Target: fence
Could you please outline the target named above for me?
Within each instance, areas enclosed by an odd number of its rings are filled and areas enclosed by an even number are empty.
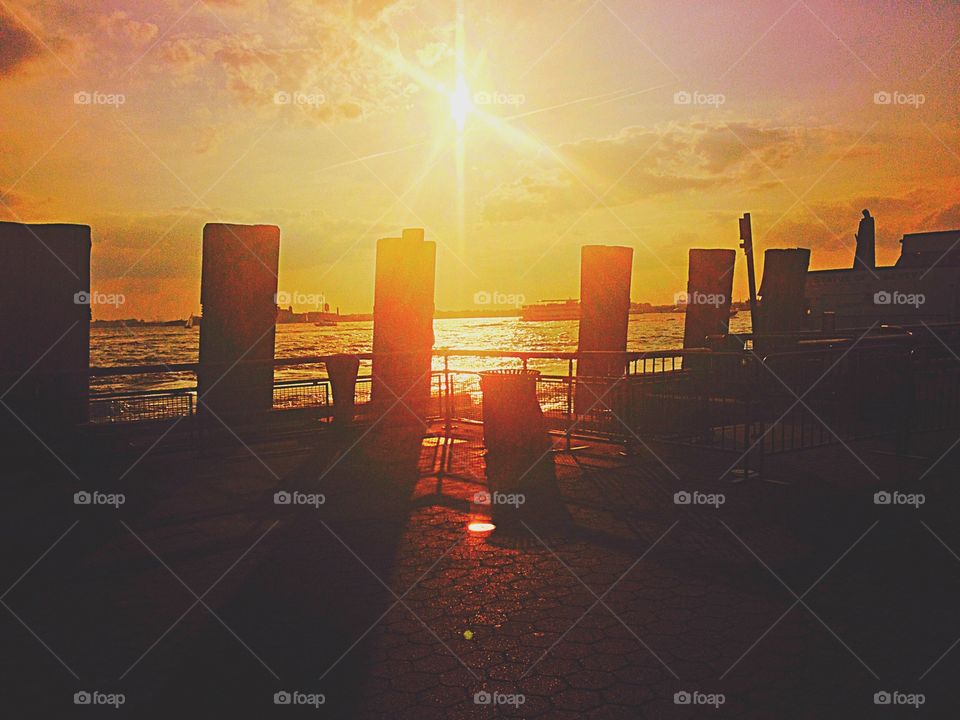
[[[447,422],[480,422],[483,416],[480,371],[465,366],[539,365],[549,368],[537,377],[537,396],[549,429],[571,436],[596,436],[626,443],[652,438],[747,456],[786,452],[884,434],[894,435],[900,448],[913,431],[951,428],[960,422],[960,359],[940,336],[884,335],[795,344],[793,349],[760,356],[751,350],[721,351],[683,350],[617,354],[623,359],[624,374],[617,378],[577,377],[578,353],[441,350],[435,352],[428,417]],[[196,415],[197,403],[195,386],[168,390],[91,394],[90,417],[93,424],[172,420]],[[278,411],[304,410],[323,420],[332,416],[333,400],[329,381],[325,376],[275,382],[273,408]],[[196,365],[93,369],[94,377],[159,373],[195,373]],[[370,421],[370,376],[359,377],[355,397],[361,421]],[[276,367],[323,366],[323,357],[279,359]]]

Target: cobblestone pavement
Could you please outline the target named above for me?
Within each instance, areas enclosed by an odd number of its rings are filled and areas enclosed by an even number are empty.
[[[488,534],[467,530],[491,509],[473,501],[488,486],[477,428],[461,427],[445,449],[436,437],[288,438],[248,438],[202,453],[171,449],[151,453],[127,473],[138,452],[118,452],[110,469],[67,457],[75,476],[39,456],[11,479],[3,526],[4,605],[2,694],[8,717],[56,717],[75,710],[74,692],[124,693],[125,704],[107,717],[186,716],[416,718],[608,718],[667,717],[828,718],[895,716],[905,708],[877,706],[875,692],[901,692],[894,703],[923,692],[924,704],[908,716],[952,717],[959,703],[952,680],[960,664],[950,647],[960,635],[960,533],[956,528],[955,468],[949,461],[923,479],[924,506],[873,504],[878,487],[918,492],[910,482],[930,461],[906,468],[868,445],[830,448],[768,460],[766,476],[793,484],[719,482],[732,456],[702,456],[682,447],[656,446],[623,457],[616,446],[593,443],[583,452],[548,454],[568,518],[555,524],[536,522],[536,509]],[[77,489],[124,492],[121,508],[73,505]],[[275,505],[275,492],[303,493],[299,501]],[[291,692],[292,707],[274,704],[276,692]],[[679,492],[696,493],[689,504],[675,502]],[[306,497],[320,492],[324,503],[311,506]]]

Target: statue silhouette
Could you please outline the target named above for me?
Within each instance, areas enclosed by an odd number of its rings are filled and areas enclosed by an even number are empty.
[[[865,209],[862,211],[863,217],[859,223],[858,231],[855,236],[856,240],[856,247],[853,269],[873,269],[876,267],[875,260],[875,223],[874,219],[870,214],[869,210]]]

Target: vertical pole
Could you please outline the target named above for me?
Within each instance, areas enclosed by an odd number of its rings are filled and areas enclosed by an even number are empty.
[[[449,368],[449,354],[445,350],[444,355],[444,386],[442,390],[444,405],[445,435],[449,436],[452,428],[452,409],[451,405],[452,401],[451,384]]]
[[[573,389],[574,367],[574,359],[569,357],[568,362],[567,389],[567,404],[566,413],[567,417],[565,437],[567,450],[571,449],[571,436],[573,420]]]
[[[740,237],[742,241],[740,245],[745,255],[747,266],[749,297],[751,316],[751,332],[754,336],[760,332],[760,328],[758,319],[756,281],[753,248],[751,217],[750,213],[744,213],[743,217],[739,219]]]

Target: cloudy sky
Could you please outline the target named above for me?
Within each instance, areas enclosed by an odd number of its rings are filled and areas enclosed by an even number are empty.
[[[737,215],[752,211],[757,248],[811,246],[814,267],[847,266],[852,260],[853,234],[864,206],[877,217],[880,264],[895,261],[903,231],[960,227],[960,5],[947,2],[834,3],[823,0],[665,3],[628,0],[172,0],[165,2],[0,0],[0,218],[30,222],[78,222],[93,226],[93,290],[126,295],[126,306],[94,310],[97,317],[173,318],[199,311],[200,241],[204,222],[273,223],[282,229],[279,286],[286,293],[323,294],[344,312],[371,310],[375,240],[421,226],[438,245],[438,308],[470,308],[477,292],[523,295],[528,301],[577,295],[580,246],[591,242],[635,247],[633,298],[666,303],[684,287],[689,247],[737,247]],[[742,257],[737,265],[736,297],[746,293]]]

